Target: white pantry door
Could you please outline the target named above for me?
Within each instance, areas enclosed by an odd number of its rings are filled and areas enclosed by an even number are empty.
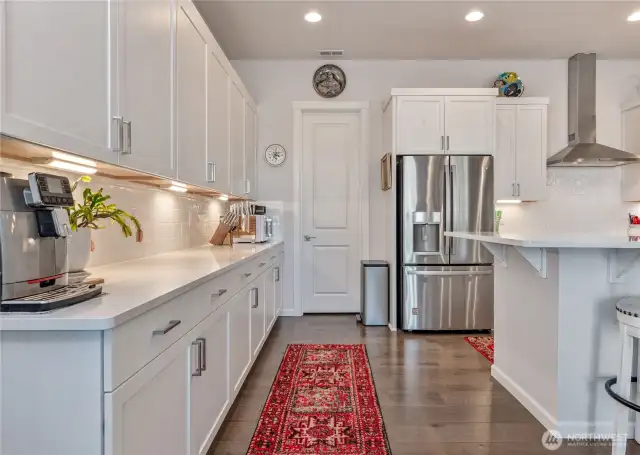
[[[360,116],[356,113],[304,113],[302,125],[301,225],[303,238],[302,247],[302,305],[304,313],[351,313],[359,311],[360,216],[359,181]]]

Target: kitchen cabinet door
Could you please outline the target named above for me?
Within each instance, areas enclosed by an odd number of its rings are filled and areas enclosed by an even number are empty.
[[[231,193],[237,196],[243,196],[247,193],[245,171],[245,152],[244,148],[245,136],[245,101],[243,95],[234,83],[231,80],[229,84],[230,140],[231,184]]]
[[[258,196],[256,165],[256,121],[257,117],[255,112],[247,101],[245,107],[245,169],[246,191],[247,198],[248,197],[255,200]]]
[[[640,100],[622,112],[623,138],[623,149],[628,152],[640,155]],[[633,164],[622,166],[622,200],[634,202],[640,201],[640,164]]]
[[[189,359],[190,389],[190,455],[205,455],[217,431],[222,423],[224,414],[230,404],[228,375],[229,357],[229,305],[224,305],[209,316],[194,329],[190,333]]]
[[[231,192],[230,177],[229,117],[229,101],[228,76],[220,62],[213,53],[209,52],[207,56],[207,161],[209,175],[208,186],[219,191],[226,193]]]
[[[112,136],[112,116],[117,115],[113,105],[116,99],[115,74],[116,48],[109,41],[116,27],[118,1],[106,0],[101,2],[21,1],[0,2],[0,33],[3,48],[0,52],[0,85],[2,89],[0,96],[0,131],[7,135],[69,151],[85,156],[109,162],[117,162],[118,154],[112,150],[117,135]]]
[[[397,145],[398,154],[402,155],[419,154],[424,155],[444,153],[445,117],[445,97],[439,96],[400,96],[397,103]]]
[[[546,165],[547,153],[547,105],[518,105],[517,110],[516,139],[516,198],[525,201],[536,201],[545,199],[546,185],[546,175],[547,169]]]
[[[494,196],[496,200],[503,200],[516,199],[515,175],[516,167],[516,128],[517,106],[510,105],[508,106],[497,106],[496,117],[496,151],[494,159]]]
[[[278,316],[279,316],[283,306],[283,281],[284,259],[284,252],[279,257],[278,261],[275,268],[276,275],[275,280],[275,291],[276,313],[276,320]]]
[[[104,394],[105,416],[105,455],[170,454],[187,454],[187,407],[188,377],[186,373],[188,365],[187,347],[186,338],[182,338],[112,392]]]
[[[253,359],[257,356],[265,338],[265,322],[267,298],[265,292],[265,280],[268,280],[270,276],[268,272],[262,274],[250,284],[251,314],[251,350]]]
[[[481,96],[447,96],[445,102],[445,152],[451,154],[470,155],[474,154],[485,155],[494,155],[495,119],[495,97]]]
[[[177,134],[178,178],[182,181],[199,185],[206,185],[210,169],[207,165],[206,117],[207,101],[206,93],[207,43],[194,24],[187,11],[181,5],[178,9],[176,34],[177,42],[177,63],[176,67],[177,89]]]
[[[119,155],[119,164],[124,166],[167,177],[176,178],[177,166],[173,141],[173,107],[174,35],[175,3],[171,0],[142,1],[138,0],[125,0],[118,3],[118,23],[117,32],[118,54],[118,112],[125,120],[124,131],[125,150]],[[181,30],[179,30],[181,58],[187,45],[194,47],[193,52],[198,52],[197,43],[186,43],[187,32],[182,29],[185,23],[181,20]],[[180,68],[181,95],[185,95],[184,64]]]
[[[252,354],[250,338],[251,338],[251,311],[252,297],[253,293],[250,291],[253,286],[249,285],[242,290],[227,303],[229,307],[229,329],[230,365],[229,369],[230,381],[230,396],[235,397],[239,390],[252,359]]]
[[[264,288],[264,292],[265,316],[267,331],[270,330],[276,318],[276,308],[275,291],[277,274],[276,267],[278,266],[274,265],[265,273]]]

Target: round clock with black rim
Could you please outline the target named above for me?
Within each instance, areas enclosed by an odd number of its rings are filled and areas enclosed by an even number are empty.
[[[272,144],[266,148],[265,153],[265,160],[269,165],[274,167],[281,166],[284,162],[286,158],[286,150],[282,145],[278,144]]]

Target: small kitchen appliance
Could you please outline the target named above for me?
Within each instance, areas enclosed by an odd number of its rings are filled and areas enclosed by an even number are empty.
[[[67,237],[72,235],[68,214],[65,208],[74,204],[69,180],[65,177],[41,173],[30,173],[27,180],[17,179],[6,173],[0,173],[0,312],[38,312],[54,310],[87,300],[102,293],[102,286],[95,284],[68,285]]]
[[[264,243],[269,241],[273,235],[273,218],[267,215],[267,209],[265,206],[248,203],[243,203],[248,205],[243,210],[239,228],[232,232],[234,242],[239,243]]]
[[[478,242],[444,236],[445,231],[492,232],[494,228],[493,173],[493,158],[489,156],[468,156],[426,155],[426,156],[401,156],[397,162],[398,246],[398,263],[403,265],[398,269],[400,326],[405,330],[487,330],[493,328],[493,300],[494,296],[493,255]]]

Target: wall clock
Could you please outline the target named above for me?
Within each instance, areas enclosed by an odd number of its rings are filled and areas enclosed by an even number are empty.
[[[316,70],[313,79],[313,86],[318,95],[324,98],[332,98],[336,97],[342,93],[346,86],[346,76],[343,70],[335,64],[325,64]]]
[[[265,153],[265,161],[271,166],[281,166],[284,162],[286,158],[286,150],[282,145],[278,144],[272,144],[266,148]]]

